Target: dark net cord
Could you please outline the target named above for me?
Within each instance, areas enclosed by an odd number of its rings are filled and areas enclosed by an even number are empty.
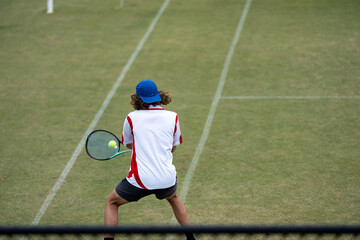
[[[203,226],[195,225],[183,227],[179,226],[160,226],[146,225],[144,226],[116,226],[112,227],[98,226],[0,226],[0,235],[62,235],[66,234],[79,235],[86,235],[103,234],[107,233],[128,235],[129,234],[143,234],[141,235],[156,234],[164,235],[167,234],[182,234],[186,233],[203,234],[209,234],[218,235],[222,234],[243,235],[252,235],[259,234],[272,235],[276,234],[287,235],[291,234],[300,235],[307,235],[311,234],[320,235],[349,235],[360,236],[360,225],[282,225],[284,226],[276,225],[254,225],[228,226],[222,225],[218,226],[212,225]]]

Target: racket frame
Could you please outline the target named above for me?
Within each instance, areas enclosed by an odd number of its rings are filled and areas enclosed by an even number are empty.
[[[100,161],[104,161],[112,159],[117,156],[123,154],[123,153],[132,152],[132,150],[128,150],[120,151],[120,146],[122,145],[126,147],[126,146],[122,144],[122,143],[116,135],[111,132],[107,130],[102,129],[98,129],[93,131],[88,135],[88,136],[86,140],[85,147],[85,149],[88,155],[89,156],[93,159]],[[96,132],[101,132],[99,131],[108,133],[110,134],[118,141],[119,145],[118,150],[115,154],[108,158],[104,159],[102,159],[96,158],[89,153],[88,148],[88,143],[90,136]]]

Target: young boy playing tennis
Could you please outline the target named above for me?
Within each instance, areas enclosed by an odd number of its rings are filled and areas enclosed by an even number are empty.
[[[177,186],[175,166],[172,164],[173,156],[176,146],[182,143],[182,139],[178,117],[176,113],[164,110],[160,105],[166,105],[171,102],[171,98],[166,91],[158,91],[156,84],[150,80],[144,80],[139,83],[136,88],[136,93],[131,96],[131,104],[136,111],[129,113],[124,122],[122,138],[122,143],[132,150],[132,154],[130,170],[127,177],[120,182],[108,197],[105,209],[105,226],[113,226],[118,224],[118,208],[122,205],[131,202],[135,202],[144,197],[153,194],[159,199],[166,199],[170,204],[176,218],[181,225],[185,226],[190,224],[186,209],[176,193]],[[114,235],[110,234],[106,234],[104,240],[114,239]],[[188,240],[195,240],[193,234],[186,234]]]

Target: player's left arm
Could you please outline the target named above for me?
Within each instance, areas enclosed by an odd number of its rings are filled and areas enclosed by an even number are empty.
[[[180,145],[182,142],[182,137],[180,129],[180,125],[178,116],[176,114],[175,127],[173,137],[173,146],[171,151],[172,153],[176,150],[176,146]]]

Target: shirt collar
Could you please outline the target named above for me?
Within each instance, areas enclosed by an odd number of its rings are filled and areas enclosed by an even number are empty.
[[[148,107],[150,108],[145,110],[163,110],[165,109],[160,106],[161,105],[157,105],[153,106],[155,105],[151,105]]]

